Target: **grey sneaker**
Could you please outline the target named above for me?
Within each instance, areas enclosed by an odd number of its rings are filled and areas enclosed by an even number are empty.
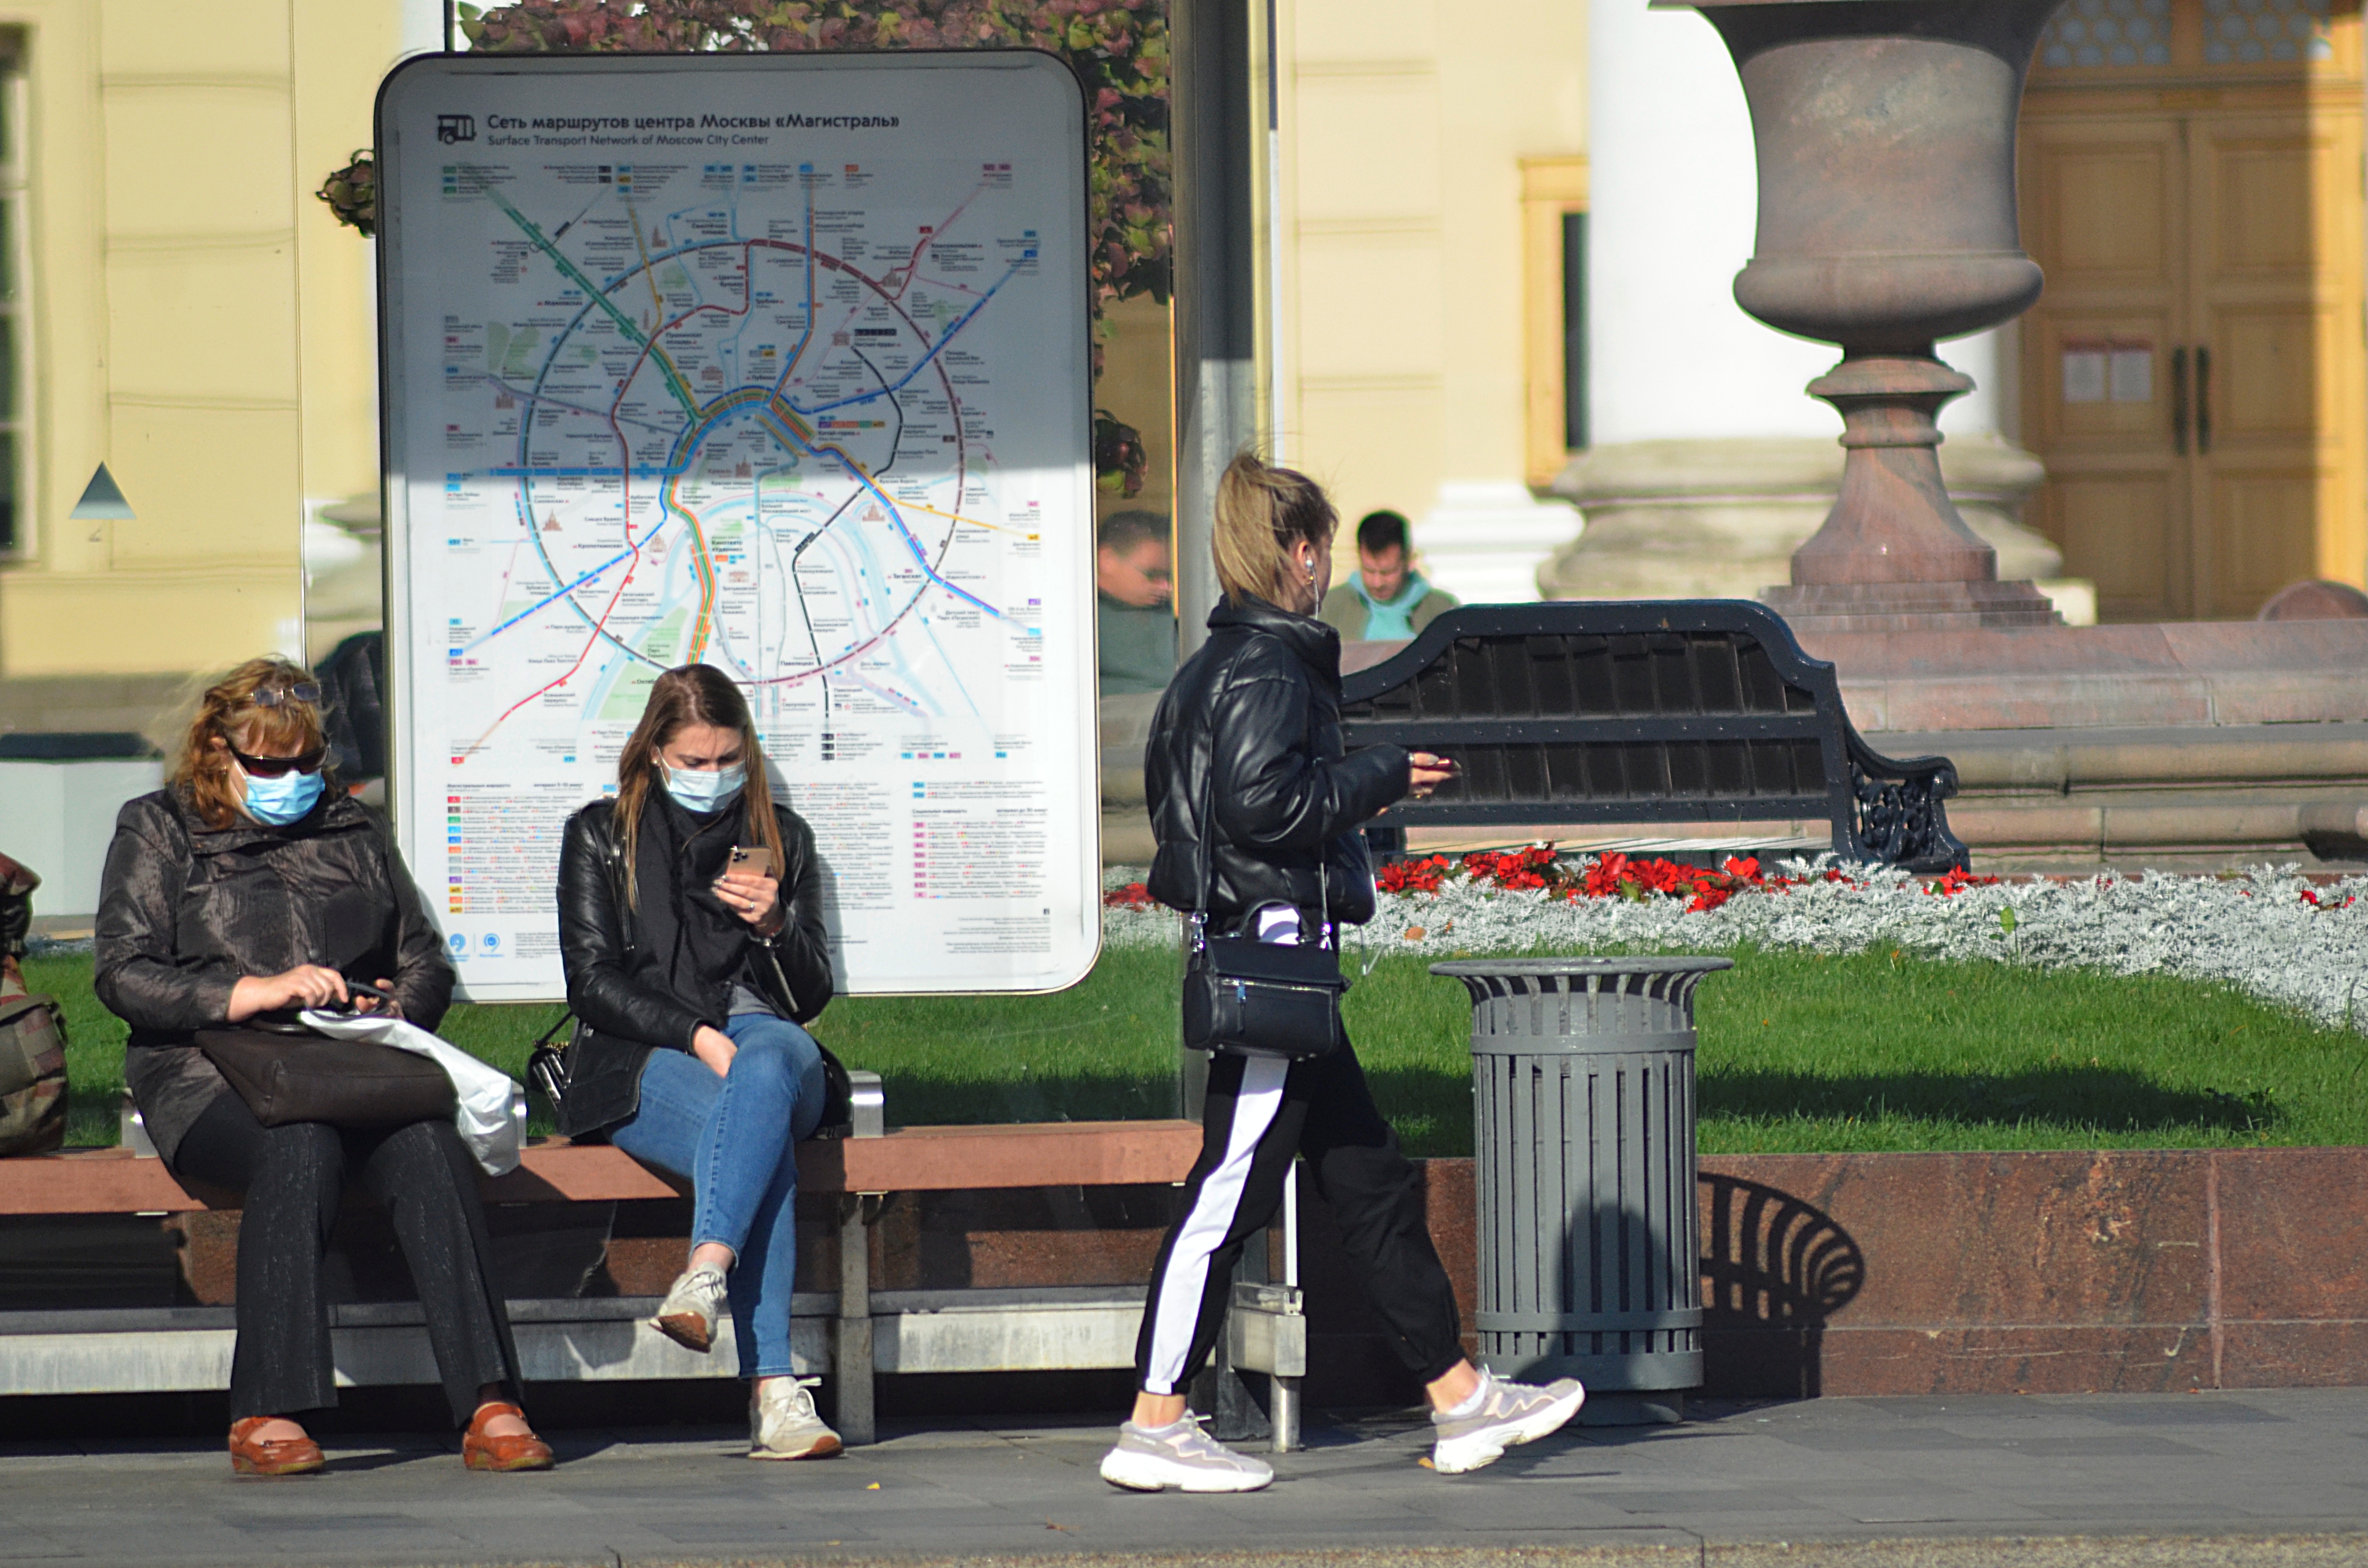
[[[750,1410],[751,1444],[748,1457],[754,1460],[797,1460],[827,1457],[842,1450],[841,1437],[818,1416],[811,1391],[821,1380],[779,1377],[761,1380],[753,1384]]]
[[[1156,1493],[1173,1485],[1188,1493],[1235,1493],[1260,1490],[1272,1482],[1272,1469],[1262,1461],[1229,1451],[1201,1431],[1200,1418],[1189,1412],[1172,1426],[1145,1430],[1130,1422],[1121,1425],[1117,1444],[1107,1453],[1099,1468],[1102,1478],[1117,1487]]]
[[[674,1341],[703,1355],[712,1349],[718,1317],[727,1295],[725,1272],[709,1264],[689,1269],[677,1278],[650,1325]]]
[[[1433,1465],[1440,1473],[1455,1474],[1479,1470],[1499,1459],[1507,1448],[1529,1443],[1554,1432],[1577,1414],[1585,1401],[1585,1391],[1578,1381],[1565,1378],[1542,1388],[1501,1380],[1483,1368],[1479,1403],[1473,1413],[1455,1418],[1436,1410],[1431,1417],[1436,1431]]]

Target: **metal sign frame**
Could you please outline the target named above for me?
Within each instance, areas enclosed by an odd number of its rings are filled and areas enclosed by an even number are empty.
[[[443,777],[423,764],[422,740],[441,755],[450,742],[422,735],[418,679],[437,654],[414,626],[425,552],[415,551],[416,497],[409,455],[428,411],[413,407],[412,377],[441,352],[442,321],[422,338],[407,318],[419,303],[407,297],[408,244],[428,244],[404,210],[416,162],[444,163],[450,148],[487,135],[505,85],[564,78],[611,107],[664,86],[693,109],[737,115],[758,90],[784,108],[799,89],[825,108],[846,100],[851,82],[889,112],[907,92],[953,94],[968,80],[1009,85],[1016,72],[1060,85],[1062,207],[1078,224],[1074,258],[1055,264],[1063,235],[1046,231],[1044,271],[1073,294],[1074,343],[1053,343],[1047,363],[1017,365],[1001,374],[1075,389],[1058,431],[1030,432],[1076,460],[1028,469],[1051,474],[1045,492],[1062,500],[1077,532],[1075,551],[1047,554],[1046,589],[1080,595],[1067,623],[1082,639],[1067,690],[1046,686],[1008,711],[1031,714],[1053,758],[1047,774],[1048,835],[1077,835],[1045,860],[1064,865],[1074,842],[1076,888],[1047,886],[1047,915],[1076,920],[1078,932],[1054,931],[1057,960],[1003,986],[972,973],[949,983],[867,984],[862,965],[841,969],[843,988],[871,994],[1055,991],[1077,983],[1099,953],[1099,742],[1092,571],[1093,502],[1087,146],[1083,95],[1069,67],[1052,55],[1028,51],[912,51],[835,54],[496,56],[427,55],[404,62],[381,85],[377,106],[381,419],[388,664],[389,805],[402,846],[423,873],[443,863],[443,843],[427,843],[420,792]],[[472,985],[462,964],[462,994],[487,1000],[555,1000],[555,983],[527,992],[509,983]],[[562,154],[524,146],[515,164],[549,164]],[[802,136],[830,134],[793,117],[780,121]],[[441,918],[444,888],[428,886],[427,902]],[[936,106],[913,115],[934,134]],[[663,154],[678,163],[700,154],[678,146]],[[821,141],[813,149],[827,163],[838,144]],[[883,858],[900,854],[900,836],[877,847]],[[975,156],[978,142],[963,141],[958,155]],[[790,778],[789,801],[795,807],[799,779]]]

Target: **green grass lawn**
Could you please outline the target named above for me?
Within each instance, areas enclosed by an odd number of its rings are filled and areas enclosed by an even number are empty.
[[[2191,982],[1918,960],[1877,953],[1842,959],[1746,950],[1699,990],[1701,1144],[1705,1153],[2368,1143],[2368,1040],[2317,1026],[2223,988]],[[848,1063],[882,1074],[891,1124],[1165,1117],[1177,1114],[1176,954],[1111,950],[1083,984],[1036,998],[841,999],[815,1030]],[[1414,1154],[1469,1154],[1472,1131],[1465,994],[1413,958],[1385,960],[1349,994],[1348,1021],[1382,1106]],[[123,1029],[91,996],[87,957],[32,960],[28,981],[62,997],[69,1012],[73,1143],[114,1143]],[[443,1027],[448,1038],[517,1075],[533,1038],[561,1014],[557,1006],[459,1006]]]

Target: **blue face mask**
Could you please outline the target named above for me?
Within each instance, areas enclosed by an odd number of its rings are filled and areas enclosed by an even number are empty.
[[[256,778],[240,767],[239,771],[245,785],[245,812],[256,822],[269,825],[287,825],[307,815],[321,798],[324,787],[322,774],[292,772],[275,778]]]
[[[746,766],[736,765],[715,770],[695,770],[664,767],[666,787],[676,801],[687,811],[703,814],[720,810],[739,795],[746,784]]]

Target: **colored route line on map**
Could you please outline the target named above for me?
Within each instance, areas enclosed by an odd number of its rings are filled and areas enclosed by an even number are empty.
[[[964,313],[942,332],[919,360],[897,381],[874,391],[844,398],[810,408],[789,404],[799,414],[809,416],[892,395],[910,383],[951,341],[1035,255],[1031,250],[1021,261],[1014,262],[1003,277],[988,289]]]
[[[757,405],[758,421],[772,433],[813,455],[829,458],[880,505],[928,582],[999,621],[1004,613],[946,579],[935,567],[899,508],[860,461],[839,446],[822,444],[804,421],[829,411],[893,398],[931,366],[987,303],[1038,256],[1031,246],[933,340],[900,304],[901,288],[895,294],[843,261],[824,257],[812,244],[812,191],[806,191],[807,228],[804,244],[735,237],[677,247],[655,259],[629,205],[641,271],[650,285],[661,318],[666,307],[656,290],[654,262],[700,250],[736,244],[743,251],[744,312],[754,306],[754,268],[748,254],[757,248],[793,250],[802,256],[805,293],[805,327],[797,350],[772,385],[737,388],[702,408],[668,356],[609,300],[609,290],[593,282],[557,248],[556,244],[495,188],[487,185],[484,192],[564,277],[587,291],[587,306],[605,312],[627,339],[657,361],[670,392],[691,421],[677,438],[673,457],[661,470],[648,471],[628,463],[615,470],[537,470],[529,467],[485,472],[521,480],[523,496],[534,479],[568,473],[628,479],[654,472],[659,479],[660,518],[641,540],[580,575],[465,645],[471,652],[563,598],[586,620],[591,633],[568,672],[505,710],[465,751],[475,752],[514,712],[572,677],[594,646],[605,638],[631,656],[654,665],[648,654],[620,640],[606,625],[633,573],[628,572],[598,616],[586,615],[571,596],[618,565],[634,560],[671,517],[680,517],[691,535],[701,593],[688,655],[695,663],[704,657],[708,636],[714,632],[716,583],[704,541],[701,519],[680,501],[675,491],[689,471],[689,456],[720,420],[743,408]],[[818,259],[858,278],[891,307],[925,347],[924,354],[894,382],[808,409],[798,406],[781,390],[814,336],[817,310],[814,278]],[[917,597],[896,611],[878,631],[836,658],[792,676],[768,678],[748,672],[759,684],[796,683],[821,676],[875,647],[919,607]],[[1028,532],[913,502],[914,510],[996,531]],[[554,567],[528,511],[524,523],[546,568]],[[918,241],[904,272],[907,282],[928,239]],[[934,233],[939,235],[969,205],[968,198]],[[587,409],[569,409],[588,417],[602,417]],[[557,402],[540,398],[541,375],[531,400]],[[620,276],[610,288],[622,288],[629,278]],[[689,313],[715,307],[700,305]],[[959,420],[959,400],[952,401]]]
[[[538,227],[502,195],[497,187],[488,183],[483,187],[487,196],[567,278],[586,290],[592,302],[603,310],[632,342],[654,356],[662,367],[670,391],[694,418],[697,414],[697,402],[669,359],[608,297],[598,285],[583,274]]]

